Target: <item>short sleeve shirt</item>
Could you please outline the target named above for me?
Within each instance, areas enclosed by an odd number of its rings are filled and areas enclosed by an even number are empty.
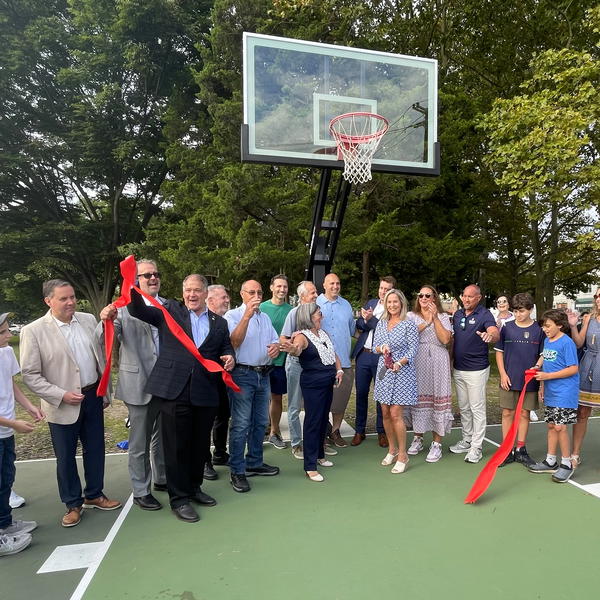
[[[320,294],[316,301],[319,306],[323,315],[321,326],[330,337],[334,345],[335,351],[340,360],[342,368],[351,368],[351,363],[350,355],[351,351],[351,339],[355,332],[356,326],[352,308],[349,302],[340,296],[333,301],[328,300],[324,294]]]
[[[268,355],[267,346],[278,342],[278,336],[268,316],[262,312],[258,312],[251,317],[248,326],[246,335],[243,342],[236,350],[236,359],[237,363],[253,366],[263,366],[273,364]],[[245,312],[246,308],[245,303],[239,307],[228,311],[224,316],[227,321],[230,334],[234,331],[240,322]]]
[[[279,305],[275,304],[270,300],[268,300],[260,304],[260,311],[268,315],[277,334],[281,334],[287,316],[292,309],[291,305],[287,303],[283,303]],[[286,353],[280,352],[277,358],[273,359],[272,364],[276,366],[284,366],[286,358]]]
[[[543,349],[543,371],[550,373],[559,371],[573,365],[578,365],[576,344],[565,334],[553,341],[546,338]],[[579,372],[569,377],[549,380],[544,381],[544,402],[546,406],[575,409],[578,407],[579,389]]]
[[[287,315],[283,327],[280,333],[283,336],[287,338],[291,338],[292,334],[296,331],[296,314],[299,306],[295,306]]]
[[[523,389],[524,383],[524,371],[535,364],[542,352],[545,335],[538,323],[534,321],[529,327],[519,327],[515,321],[507,321],[500,331],[500,338],[493,349],[503,353],[504,367],[511,381],[511,390],[519,391]],[[527,386],[526,391],[537,391],[540,383],[533,379]]]
[[[15,420],[15,403],[13,385],[13,377],[20,372],[20,369],[12,347],[8,346],[0,348],[0,416],[7,419]],[[0,439],[11,437],[14,433],[13,429],[9,427],[0,426]]]
[[[471,371],[485,370],[489,366],[489,353],[488,344],[481,339],[477,332],[486,332],[489,327],[496,327],[496,322],[491,312],[479,304],[468,316],[462,308],[454,312],[453,321],[454,340],[453,351],[454,368],[458,370]]]

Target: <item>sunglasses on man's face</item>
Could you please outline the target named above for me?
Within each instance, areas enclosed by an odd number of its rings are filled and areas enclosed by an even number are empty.
[[[418,296],[418,298],[431,298],[432,296],[432,294],[430,293],[419,293]]]
[[[148,280],[152,278],[156,278],[157,279],[161,277],[161,276],[160,272],[153,272],[151,273],[146,273],[138,274],[138,278],[142,278],[142,277]]]

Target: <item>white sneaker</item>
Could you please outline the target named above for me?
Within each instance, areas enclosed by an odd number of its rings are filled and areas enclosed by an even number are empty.
[[[536,412],[532,410],[531,412],[530,410],[530,422],[535,422],[539,421],[539,418]]]
[[[442,445],[436,442],[432,442],[430,447],[429,452],[426,458],[426,461],[432,463],[436,462],[440,460],[442,456]]]
[[[15,554],[23,550],[30,545],[32,538],[31,534],[27,533],[22,534],[12,535],[0,535],[0,556]]]
[[[471,446],[471,442],[462,439],[454,445],[449,447],[449,450],[453,453],[459,454],[462,453],[466,453],[470,450]]]
[[[14,509],[19,508],[25,505],[26,502],[25,499],[12,490],[11,491],[9,502],[11,508]]]
[[[318,459],[317,461],[320,466],[325,467],[331,467],[335,464],[333,462],[327,459],[323,458],[324,459]]]
[[[477,463],[481,460],[482,456],[482,450],[479,448],[472,447],[467,453],[464,460],[469,463]]]
[[[406,452],[410,455],[416,455],[424,449],[423,441],[422,436],[415,435],[409,448]]]
[[[11,524],[5,528],[0,529],[0,535],[15,536],[21,534],[30,533],[37,528],[37,522],[33,521],[13,520]]]

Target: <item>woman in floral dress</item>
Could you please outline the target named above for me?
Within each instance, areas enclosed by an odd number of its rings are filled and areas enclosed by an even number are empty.
[[[409,460],[406,451],[406,427],[404,419],[404,408],[417,403],[417,388],[415,366],[414,362],[418,347],[418,331],[414,322],[406,318],[408,309],[406,298],[401,291],[392,289],[385,295],[384,302],[385,310],[375,330],[373,341],[375,352],[380,354],[374,391],[374,399],[381,404],[384,428],[389,442],[389,449],[381,464],[387,467],[393,463],[392,473],[403,473]]]
[[[414,436],[407,453],[414,456],[423,450],[423,434],[432,431],[433,439],[426,460],[428,462],[437,462],[442,456],[442,439],[451,429],[453,418],[451,407],[451,377],[449,353],[446,346],[452,339],[452,327],[448,315],[443,311],[437,292],[433,286],[423,285],[415,300],[413,311],[408,314],[408,318],[414,321],[419,331],[419,347],[416,360],[418,397],[418,403],[409,409],[407,416],[413,427]]]

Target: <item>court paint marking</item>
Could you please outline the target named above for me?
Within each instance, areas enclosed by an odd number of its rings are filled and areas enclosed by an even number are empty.
[[[133,505],[133,495],[132,493],[123,507],[119,516],[113,525],[104,541],[99,543],[97,551],[82,578],[70,598],[70,600],[81,600],[91,581],[118,532],[124,522],[126,517]]]
[[[91,542],[89,543],[75,544],[56,547],[37,572],[38,574],[77,569],[87,568],[93,565],[98,554],[102,549],[104,542]]]
[[[580,484],[570,478],[567,483],[568,483],[585,492],[598,498],[600,498],[600,483],[588,484],[586,485]],[[489,439],[484,437],[484,441],[485,441],[499,448],[500,444],[499,444]]]

